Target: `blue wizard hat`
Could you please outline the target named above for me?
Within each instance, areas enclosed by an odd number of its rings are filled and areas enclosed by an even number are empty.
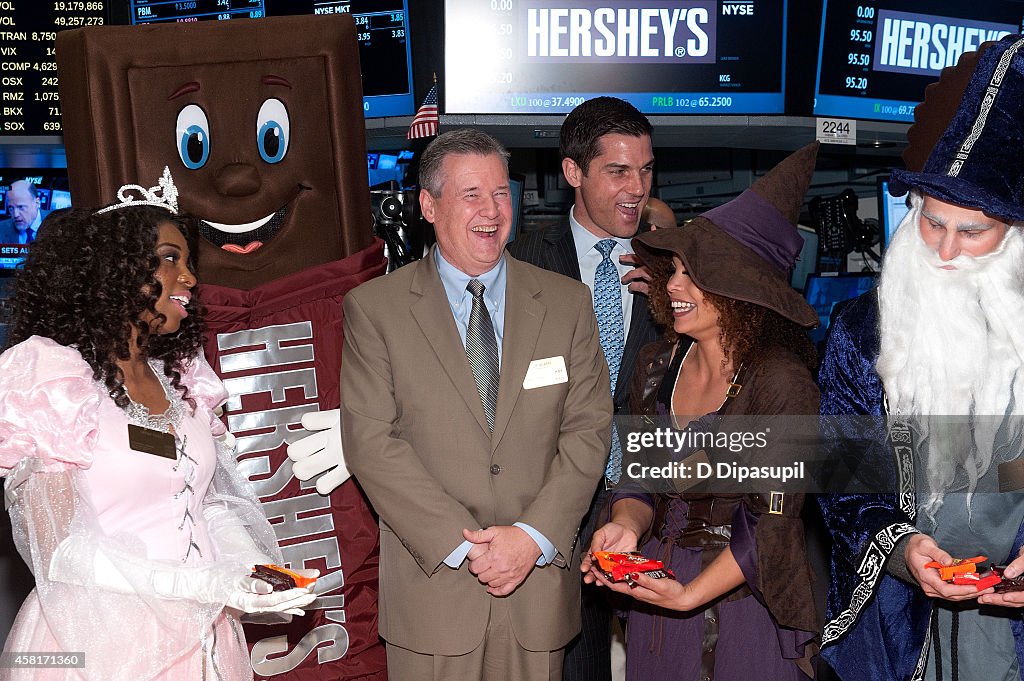
[[[933,150],[921,172],[898,170],[892,172],[893,189],[899,194],[915,188],[944,201],[966,207],[979,209],[994,216],[1013,221],[1024,220],[1024,35],[1009,35],[983,52],[952,120]]]

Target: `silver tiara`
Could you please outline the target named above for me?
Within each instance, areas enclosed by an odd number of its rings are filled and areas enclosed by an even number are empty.
[[[117,198],[119,202],[96,211],[97,214],[132,206],[148,205],[163,208],[173,213],[178,213],[178,191],[174,184],[168,167],[165,166],[157,187],[146,188],[135,184],[122,185],[117,192]]]

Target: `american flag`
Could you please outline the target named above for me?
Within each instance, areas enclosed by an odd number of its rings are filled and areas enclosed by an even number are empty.
[[[439,130],[437,86],[434,84],[413,119],[406,139],[413,139],[436,136]]]

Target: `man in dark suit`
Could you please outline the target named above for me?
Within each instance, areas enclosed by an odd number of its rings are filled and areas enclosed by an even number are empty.
[[[0,243],[11,244],[27,244],[33,242],[41,222],[49,212],[40,209],[40,201],[36,187],[31,183],[24,180],[19,180],[12,183],[6,194],[5,200],[7,213],[11,218],[0,222]]]
[[[549,681],[560,677],[563,649],[579,630],[580,555],[586,546],[577,541],[578,528],[603,471],[608,447],[612,408],[609,379],[586,286],[516,260],[503,252],[512,221],[506,152],[491,136],[466,128],[442,134],[424,151],[420,169],[422,214],[436,227],[437,245],[427,257],[354,289],[345,297],[342,387],[342,436],[347,463],[380,516],[380,633],[386,642],[391,681],[508,681]]]
[[[584,282],[591,288],[604,351],[611,371],[615,414],[628,414],[629,384],[639,349],[658,337],[646,297],[646,274],[633,268],[635,261],[630,241],[640,229],[642,214],[651,192],[654,159],[649,121],[629,103],[612,97],[598,97],[581,104],[568,115],[559,133],[563,173],[575,192],[575,203],[564,223],[519,237],[508,246],[512,256]],[[562,681],[610,681],[611,610],[605,595],[591,585],[583,585],[583,632],[567,647]],[[604,481],[598,488],[580,534],[581,545],[588,546],[610,486],[619,480],[621,450],[613,443]]]

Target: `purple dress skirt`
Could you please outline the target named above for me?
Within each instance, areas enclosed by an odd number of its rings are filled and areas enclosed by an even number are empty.
[[[767,610],[751,590],[757,584],[756,573],[755,517],[740,502],[733,517],[731,538],[727,542],[747,579],[747,584],[703,608],[689,612],[672,611],[634,600],[628,600],[626,671],[626,681],[658,681],[677,680],[696,681],[805,680],[809,678],[795,664],[788,632],[777,627]],[[688,502],[679,496],[660,499],[668,505],[659,516],[660,524],[640,550],[645,555],[663,560],[682,583],[692,581],[722,548],[682,548],[668,538],[678,536],[686,528]],[[623,498],[636,498],[654,507],[655,495],[625,493],[615,495],[611,503]],[[717,629],[717,640],[705,633]]]

